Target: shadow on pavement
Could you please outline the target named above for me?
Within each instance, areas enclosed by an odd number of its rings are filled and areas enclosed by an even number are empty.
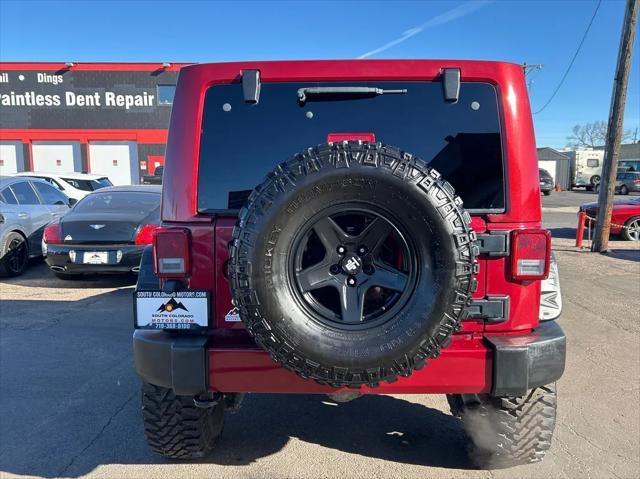
[[[60,279],[52,273],[42,259],[34,259],[30,261],[30,266],[22,275],[15,277],[0,277],[0,285],[4,284],[40,288],[78,289],[85,288],[116,288],[133,285],[136,283],[137,276],[133,274],[128,274],[80,275],[76,278],[66,280]]]
[[[635,262],[640,262],[640,249],[610,249],[605,255],[612,258],[630,261]]]
[[[566,227],[559,227],[557,228],[550,228],[549,230],[553,238],[560,238],[575,239],[576,235],[576,228]]]
[[[291,438],[352,454],[401,463],[447,468],[468,469],[472,467],[466,452],[466,441],[460,420],[435,409],[394,397],[378,395],[365,396],[351,402],[337,405],[324,396],[316,395],[253,395],[248,397],[239,413],[235,415],[228,415],[224,431],[215,454],[207,462],[229,465],[247,465],[262,457],[275,453],[284,447]]]

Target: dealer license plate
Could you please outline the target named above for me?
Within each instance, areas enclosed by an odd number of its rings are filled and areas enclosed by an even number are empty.
[[[86,264],[108,264],[108,252],[103,252],[85,251],[83,254],[83,262]]]
[[[209,311],[209,291],[190,290],[167,294],[161,291],[135,291],[134,296],[134,327],[141,329],[199,329],[208,327]]]

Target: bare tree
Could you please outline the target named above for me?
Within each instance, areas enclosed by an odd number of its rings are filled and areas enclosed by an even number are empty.
[[[576,148],[583,147],[596,148],[594,147],[604,146],[606,138],[607,128],[607,123],[604,121],[596,121],[591,123],[587,123],[583,125],[575,125],[572,129],[571,135],[567,136],[567,146]],[[625,130],[623,134],[622,143],[634,142],[634,131],[630,130]]]

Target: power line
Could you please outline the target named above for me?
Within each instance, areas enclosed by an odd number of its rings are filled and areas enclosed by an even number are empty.
[[[553,100],[566,79],[581,49],[589,32],[598,11],[603,0],[599,0],[594,11],[590,21],[574,54],[570,62],[559,83],[551,96],[543,106],[532,114],[538,114],[544,110]]]

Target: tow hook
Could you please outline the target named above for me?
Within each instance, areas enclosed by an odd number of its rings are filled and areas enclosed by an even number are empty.
[[[194,396],[194,405],[199,408],[207,409],[209,408],[213,408],[218,405],[222,396],[220,393],[207,392]]]

